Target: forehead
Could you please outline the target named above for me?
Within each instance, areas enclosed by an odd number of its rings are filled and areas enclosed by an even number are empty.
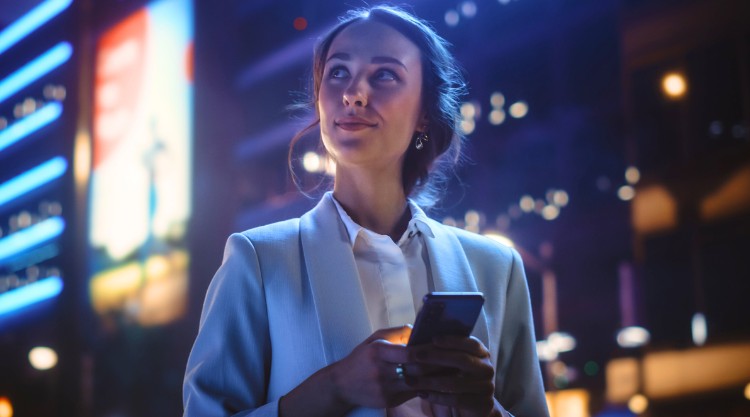
[[[334,39],[327,53],[327,58],[333,54],[342,52],[346,53],[373,56],[385,55],[394,57],[406,61],[420,60],[421,52],[415,44],[395,29],[383,23],[368,21],[354,23],[343,29]]]

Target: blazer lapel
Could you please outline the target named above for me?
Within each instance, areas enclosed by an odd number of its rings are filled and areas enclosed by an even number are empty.
[[[371,334],[370,324],[353,254],[345,229],[338,216],[334,203],[330,200],[331,196],[325,195],[315,208],[300,218],[300,231],[304,260],[311,286],[321,332],[327,364],[337,361],[348,355],[354,348]]]
[[[424,240],[427,248],[434,288],[435,292],[479,292],[468,260],[464,250],[455,234],[451,233],[445,226],[431,219],[426,219],[435,238],[426,237]],[[472,335],[482,341],[491,353],[493,348],[490,344],[488,334],[486,311],[484,307],[475,325]]]

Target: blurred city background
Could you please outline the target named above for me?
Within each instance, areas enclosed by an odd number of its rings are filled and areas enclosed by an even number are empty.
[[[750,1],[737,0],[406,0],[398,3],[427,20],[448,40],[465,70],[471,90],[461,109],[468,157],[432,217],[513,245],[524,257],[535,315],[536,340],[553,417],[750,417]],[[296,190],[287,168],[288,140],[308,121],[309,113],[289,107],[308,98],[313,43],[346,9],[365,5],[357,1],[247,0],[2,0],[0,7],[0,416],[181,416],[181,378],[197,327],[205,290],[221,260],[224,242],[231,232],[303,214],[323,191],[331,169],[314,136],[306,137],[295,150],[292,166],[310,197]]]

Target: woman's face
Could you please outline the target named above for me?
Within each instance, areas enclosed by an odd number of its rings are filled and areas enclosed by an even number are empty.
[[[425,123],[421,108],[422,86],[422,71],[421,54],[417,46],[393,28],[377,22],[357,22],[343,29],[332,42],[327,54],[317,104],[320,117],[321,134],[324,145],[339,167],[363,167],[381,170],[396,169],[400,179],[403,158],[415,132],[423,129]]]

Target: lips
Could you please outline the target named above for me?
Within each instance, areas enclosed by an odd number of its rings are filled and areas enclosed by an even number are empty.
[[[348,116],[350,117],[345,117],[335,120],[335,125],[340,128],[347,131],[356,131],[376,126],[376,123],[371,122],[368,120],[363,118],[352,116]]]

